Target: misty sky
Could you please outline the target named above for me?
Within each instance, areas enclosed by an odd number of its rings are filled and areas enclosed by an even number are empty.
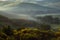
[[[60,0],[4,0],[5,1],[11,1],[16,3],[9,3],[11,4],[9,5],[5,5],[2,7],[7,7],[10,6],[18,4],[17,3],[24,2],[33,3],[45,6],[56,8],[60,9]],[[1,8],[5,10],[7,8],[4,8],[0,7]],[[0,0],[1,1],[4,1],[2,0]],[[1,6],[1,2],[0,4]],[[3,3],[4,2],[2,2],[2,3]],[[9,9],[9,8],[8,7],[8,9]],[[0,10],[1,10],[1,9],[0,8]]]
[[[4,11],[5,13],[9,14],[8,16],[10,17],[11,16],[12,17],[12,16],[16,18],[22,17],[21,18],[27,18],[27,17],[30,18],[31,17],[31,15],[34,15],[34,13],[37,15],[37,12],[38,10],[44,12],[46,11],[46,12],[49,11],[50,13],[49,14],[51,13],[51,14],[56,12],[57,15],[57,13],[60,14],[59,10],[60,11],[60,0],[0,0],[0,11]],[[23,5],[23,8],[20,6],[21,3],[31,3],[34,4],[34,6],[31,6],[31,4],[28,5],[28,4],[26,6]],[[7,3],[6,1],[8,1]],[[24,7],[26,7],[25,9]],[[44,10],[43,8],[45,8]],[[53,12],[51,10],[53,10]],[[54,10],[56,11],[54,12]],[[33,18],[31,18],[32,20]],[[31,12],[34,11],[34,12]],[[37,6],[37,5],[39,5]],[[42,8],[40,9],[40,8]],[[30,14],[30,13],[32,13]],[[30,6],[29,5],[30,5]],[[28,7],[29,6],[29,7]],[[51,9],[50,9],[51,8]],[[32,11],[31,10],[32,10]],[[35,11],[36,11],[36,12]],[[51,11],[51,12],[50,11]],[[52,13],[51,13],[52,12]],[[5,14],[4,14],[5,15]],[[11,15],[10,14],[11,14]],[[39,14],[38,14],[39,15]],[[10,16],[9,16],[10,15]]]

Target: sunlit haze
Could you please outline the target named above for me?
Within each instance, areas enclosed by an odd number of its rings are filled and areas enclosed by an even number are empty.
[[[0,0],[1,1],[9,1],[7,0]]]

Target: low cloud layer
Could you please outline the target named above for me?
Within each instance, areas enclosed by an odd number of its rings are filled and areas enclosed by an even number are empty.
[[[28,20],[35,20],[36,21],[36,19],[32,16],[41,15],[41,14],[54,14],[54,13],[57,14],[57,13],[60,14],[60,5],[59,5],[60,4],[60,0],[11,0],[11,1],[8,1],[8,3],[6,1],[5,2],[2,2],[2,3],[0,2],[1,3],[0,5],[0,11],[3,11],[6,12],[6,14],[8,14],[8,17],[10,17],[10,18],[28,19]],[[22,6],[21,3],[23,3],[23,2],[27,4],[23,4]],[[6,16],[5,13],[4,14]],[[3,5],[1,6],[1,5]],[[49,13],[49,12],[51,12]],[[51,11],[52,10],[52,11]]]

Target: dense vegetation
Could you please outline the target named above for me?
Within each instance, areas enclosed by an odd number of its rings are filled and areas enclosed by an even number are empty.
[[[51,25],[45,24],[40,24],[32,21],[20,20],[16,21],[18,20],[11,20],[5,17],[1,16],[0,17],[0,40],[60,40],[60,29],[56,30],[57,29],[53,29],[52,30]],[[46,18],[46,20],[47,20],[47,19]]]
[[[18,29],[12,29],[9,25],[5,25],[4,27],[0,29],[0,40],[60,40],[60,32],[56,32],[50,29],[48,31],[46,28],[43,30],[39,28],[29,27],[22,27]],[[42,25],[43,28],[43,26],[46,27],[50,27],[47,25]]]

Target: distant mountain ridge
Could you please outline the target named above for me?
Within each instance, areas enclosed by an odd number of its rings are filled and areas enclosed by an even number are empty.
[[[48,7],[37,5],[39,4],[27,3],[21,3],[19,4],[13,7],[15,8],[11,9],[11,13],[12,12],[19,14],[27,14],[31,15],[40,14],[50,14],[54,13],[52,14],[59,13],[60,13],[60,10],[58,9]]]

